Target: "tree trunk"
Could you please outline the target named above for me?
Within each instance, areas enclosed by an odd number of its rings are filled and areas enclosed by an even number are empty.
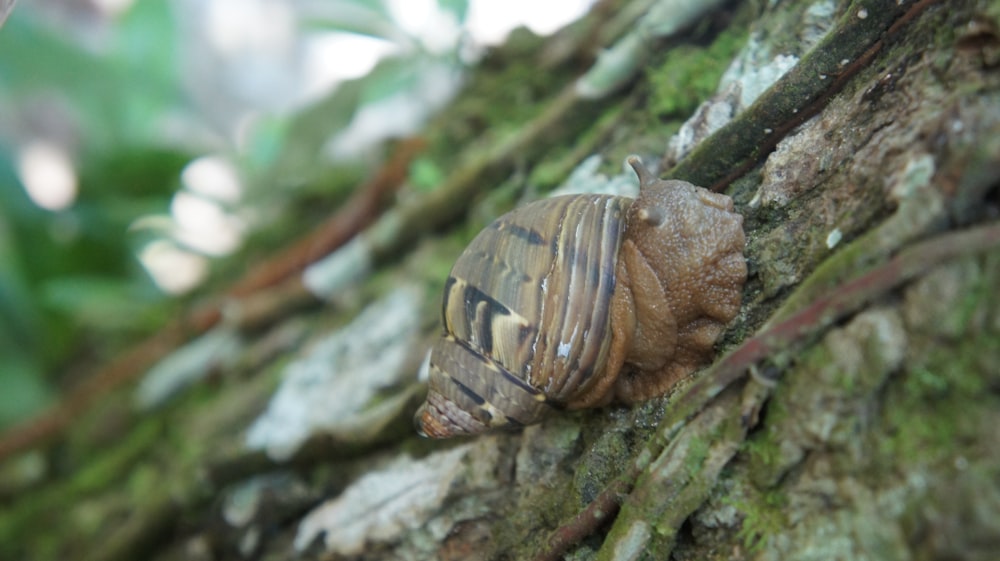
[[[427,128],[425,158],[448,172],[438,189],[401,201],[347,247],[379,272],[367,282],[337,277],[329,291],[342,295],[318,314],[315,305],[255,328],[226,332],[237,340],[216,387],[147,414],[106,452],[45,495],[19,501],[6,522],[4,543],[66,511],[47,541],[36,537],[5,552],[40,559],[83,553],[89,558],[524,559],[996,559],[1000,541],[1000,2],[855,0],[835,2],[726,2],[713,9],[700,2],[632,2],[652,6],[635,20],[616,2],[601,2],[592,15],[545,41],[520,32],[473,70],[466,90]],[[472,234],[518,200],[553,187],[629,182],[620,162],[633,153],[660,164],[658,173],[729,193],[744,218],[749,274],[740,314],[718,344],[719,358],[668,395],[640,405],[563,413],[521,431],[443,442],[418,439],[409,421],[425,390],[414,373],[438,327],[439,300],[449,266]],[[341,377],[316,389],[289,389],[289,379],[318,364]],[[86,434],[109,417],[106,411],[72,430]],[[288,410],[311,418],[288,430]],[[358,296],[373,302],[354,319]]]

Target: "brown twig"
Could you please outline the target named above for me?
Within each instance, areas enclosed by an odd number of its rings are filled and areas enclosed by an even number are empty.
[[[7,430],[0,438],[0,461],[36,446],[59,433],[92,404],[98,395],[132,378],[136,372],[141,372],[185,340],[185,331],[179,322],[173,322],[114,360],[93,376],[89,377],[67,394],[56,404],[38,415]]]
[[[373,222],[389,198],[406,179],[410,163],[424,148],[426,143],[422,138],[414,137],[402,142],[389,161],[382,166],[376,175],[355,192],[341,207],[338,211],[308,234],[256,266],[248,272],[229,289],[228,294],[238,298],[279,283],[301,272],[310,264],[331,253]]]
[[[615,480],[570,521],[562,525],[551,534],[547,542],[545,550],[535,557],[535,561],[555,561],[571,547],[580,542],[610,520],[614,520],[621,507],[622,503],[631,491],[635,481],[641,472],[632,463],[625,474]]]
[[[670,408],[653,437],[624,473],[611,483],[579,515],[556,530],[551,536],[544,551],[536,557],[536,561],[551,561],[559,558],[566,550],[597,530],[618,512],[624,496],[631,492],[635,482],[650,463],[658,457],[692,416],[702,409],[706,404],[744,374],[748,368],[766,358],[812,339],[836,322],[855,312],[865,304],[949,260],[1000,248],[1000,221],[943,234],[905,249],[889,261],[843,284],[830,293],[817,299],[785,320],[765,329],[728,354],[699,376],[698,380],[673,399]]]

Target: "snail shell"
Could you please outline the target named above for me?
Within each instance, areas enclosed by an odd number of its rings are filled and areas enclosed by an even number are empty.
[[[641,180],[638,199],[601,195],[571,195],[534,202],[502,216],[476,236],[458,259],[446,283],[442,309],[444,333],[431,350],[428,397],[415,416],[418,431],[429,437],[445,437],[537,423],[552,409],[595,407],[617,400],[628,404],[660,395],[711,358],[716,338],[739,311],[741,292],[747,274],[741,216],[733,211],[732,199],[683,182],[656,179],[633,157],[628,160]]]

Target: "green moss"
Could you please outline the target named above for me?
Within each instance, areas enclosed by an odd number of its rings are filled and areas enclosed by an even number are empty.
[[[882,456],[891,461],[898,457],[909,463],[932,463],[946,460],[956,454],[956,447],[975,437],[978,430],[975,420],[983,418],[990,408],[997,406],[996,400],[983,400],[984,396],[991,395],[986,391],[986,377],[977,362],[981,357],[980,353],[991,348],[995,358],[998,344],[990,337],[968,339],[953,349],[939,344],[932,349],[928,362],[907,372],[901,384],[895,385],[887,398],[889,404],[885,411],[885,421],[891,437],[879,439]]]
[[[115,481],[147,450],[159,442],[162,432],[162,424],[157,420],[150,420],[142,423],[137,427],[131,430],[123,442],[95,461],[81,468],[70,483],[74,493],[82,493],[103,488]]]
[[[990,417],[990,412],[1000,407],[996,393],[988,390],[996,380],[995,365],[1000,363],[1000,340],[997,336],[994,316],[999,300],[995,288],[1000,269],[1000,257],[989,255],[979,259],[956,263],[924,277],[908,294],[908,305],[921,308],[927,306],[945,313],[920,327],[931,332],[923,333],[914,328],[909,347],[913,355],[900,383],[894,385],[886,398],[884,421],[891,437],[878,440],[881,456],[890,464],[898,458],[918,464],[946,462],[959,455],[966,442],[976,441],[982,428],[979,420]]]
[[[685,469],[687,470],[689,477],[694,477],[701,471],[710,449],[710,442],[714,439],[711,437],[718,436],[721,428],[706,436],[693,439],[689,445],[689,452],[686,457],[686,462]]]
[[[573,489],[582,504],[589,503],[599,494],[612,478],[618,475],[622,469],[622,458],[629,458],[632,453],[627,434],[622,431],[609,431],[599,436],[590,447],[588,453],[583,457],[574,474],[573,481]]]
[[[782,439],[786,437],[781,431],[781,427],[785,426],[792,415],[788,407],[788,396],[790,391],[787,383],[782,383],[777,387],[773,396],[767,405],[765,422],[762,429],[752,433],[744,442],[743,449],[749,456],[750,473],[755,483],[762,486],[769,486],[775,483],[785,468],[786,463],[781,450]]]
[[[749,490],[749,494],[739,499],[724,500],[724,503],[732,506],[742,513],[743,518],[738,536],[745,548],[752,553],[760,551],[766,544],[769,536],[781,535],[787,526],[785,511],[787,500],[784,494],[777,490],[762,492],[754,490]]]
[[[944,394],[948,388],[949,384],[945,377],[924,367],[919,367],[913,369],[910,373],[907,382],[907,393],[914,397],[922,395],[927,395]]]
[[[982,315],[988,310],[995,310],[1000,301],[997,295],[997,288],[1000,284],[1000,253],[995,252],[985,255],[982,259],[970,268],[974,270],[974,275],[965,279],[966,286],[959,294],[960,298],[954,307],[952,322],[959,326],[965,326],[967,330],[974,326],[978,329],[989,329],[984,323],[989,320]],[[985,337],[983,343],[994,348],[995,338]]]
[[[744,442],[742,449],[747,455],[755,473],[773,473],[777,467],[777,463],[780,458],[777,440],[769,437],[767,433],[762,431],[754,434]]]
[[[410,164],[408,176],[410,184],[420,191],[429,191],[433,189],[444,182],[447,173],[433,160],[423,156],[419,156]]]
[[[747,34],[744,28],[730,28],[726,31],[719,34],[708,48],[692,45],[681,45],[668,50],[662,62],[657,66],[647,68],[646,73],[650,86],[650,97],[648,109],[656,119],[688,116],[701,102],[715,92],[721,77],[735,55],[746,42]]]
[[[87,522],[88,512],[100,514],[106,507],[106,500],[102,499],[96,503],[87,502],[90,496],[110,488],[127,476],[129,470],[155,446],[161,443],[163,427],[159,419],[150,419],[133,428],[120,443],[73,473],[69,479],[51,485],[4,509],[0,515],[0,558],[20,558],[17,547],[39,553],[37,559],[57,558],[56,545],[70,543],[70,537],[82,533],[77,524]],[[45,551],[51,551],[53,555],[45,555]]]
[[[519,501],[517,509],[506,514],[493,528],[493,539],[499,550],[509,552],[512,559],[528,559],[543,549],[551,529],[555,528],[577,513],[580,507],[578,501],[570,500],[574,495],[567,479],[565,483],[558,488],[547,488],[542,492],[538,492],[531,499]]]

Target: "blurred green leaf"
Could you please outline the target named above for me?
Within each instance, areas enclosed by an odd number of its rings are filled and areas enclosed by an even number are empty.
[[[203,140],[176,138],[176,123],[195,116],[184,93],[179,54],[186,39],[180,35],[171,2],[136,2],[97,34],[84,36],[80,27],[43,16],[40,8],[24,5],[17,9],[0,34],[0,425],[43,406],[50,399],[60,369],[86,348],[89,357],[114,351],[115,337],[153,325],[151,318],[162,317],[170,300],[156,289],[136,258],[135,248],[170,229],[131,227],[142,217],[165,224],[181,173],[190,160],[204,153]],[[429,65],[453,61],[455,55],[432,55],[421,48],[393,19],[383,0],[307,0],[296,5],[306,29],[351,32],[389,40],[405,48],[394,58],[384,58],[367,77],[341,83],[333,92],[291,116],[260,115],[241,140],[239,160],[256,196],[246,196],[238,209],[281,225],[281,210],[306,206],[318,216],[324,207],[303,200],[335,205],[368,171],[363,160],[334,165],[323,151],[367,105],[420,88]],[[28,197],[15,169],[18,151],[34,134],[65,147],[75,162],[79,197],[71,207],[55,213],[39,208]],[[415,184],[429,189],[441,181],[443,173],[432,160],[418,161],[410,171]],[[469,4],[464,0],[439,0],[439,5],[463,21]],[[302,214],[292,215],[288,228],[301,228]],[[288,232],[269,232],[270,237],[288,239]]]
[[[25,280],[17,245],[15,244],[2,208],[0,206],[0,319],[0,355],[15,349],[31,349],[40,337],[41,321],[33,296]]]
[[[422,66],[420,60],[410,57],[389,57],[381,60],[369,74],[361,78],[344,82],[330,94],[298,113],[290,123],[281,142],[281,150],[272,169],[261,184],[270,187],[274,185],[297,185],[311,180],[321,167],[321,151],[328,141],[349,127],[360,109],[387,96],[403,92],[415,86],[420,76]]]
[[[418,157],[410,166],[409,173],[410,183],[416,188],[422,191],[430,191],[442,184],[445,178],[445,173],[433,160],[427,157]]]
[[[460,24],[464,22],[466,18],[468,10],[468,0],[438,0],[438,4],[440,8],[455,15],[457,20]]]
[[[329,138],[337,131],[345,128],[349,125],[362,101],[363,85],[361,80],[352,80],[342,84],[332,93],[297,114],[287,127],[286,135],[281,141],[281,150],[272,169],[262,183],[266,187],[277,185],[292,185],[304,182],[313,175],[320,159],[320,149]]]
[[[0,394],[0,429],[5,428],[36,412],[53,401],[54,396],[50,388],[44,384],[42,373],[32,361],[26,357],[7,354],[4,358],[3,368],[0,368],[0,386],[3,390]]]
[[[406,41],[407,39],[393,20],[384,3],[379,0],[336,0],[338,1],[310,2],[304,6],[305,19],[303,23],[304,29],[339,31],[379,38],[394,42]]]
[[[242,162],[251,174],[260,173],[274,165],[281,153],[284,139],[288,134],[289,123],[287,119],[272,115],[263,115],[253,120],[247,139],[241,154]]]
[[[113,29],[112,44],[106,55],[96,54],[72,42],[73,38],[44,24],[28,10],[17,12],[0,35],[0,83],[5,106],[18,108],[23,119],[50,112],[39,100],[63,109],[80,137],[79,200],[72,208],[54,214],[38,208],[29,200],[13,169],[11,152],[0,153],[0,219],[6,222],[0,259],[4,273],[0,279],[4,330],[0,329],[0,359],[6,402],[0,404],[2,423],[35,410],[52,391],[44,373],[62,362],[76,347],[79,335],[89,328],[123,328],[125,323],[112,324],[116,318],[129,318],[133,327],[143,300],[134,296],[151,285],[129,250],[127,226],[147,211],[164,211],[177,184],[179,172],[191,156],[160,148],[143,148],[161,125],[157,118],[168,112],[177,98],[171,18],[166,3],[140,2]],[[69,281],[81,274],[100,281],[82,284]],[[17,139],[17,129],[4,131],[8,139]],[[122,287],[115,299],[108,287]]]
[[[86,131],[86,148],[93,150],[153,138],[163,125],[159,119],[180,100],[174,55],[176,48],[168,2],[138,2],[114,29],[115,33],[107,56],[98,56],[73,43],[65,33],[49,27],[27,10],[16,11],[0,35],[0,83],[1,97],[31,103],[38,98],[56,101],[71,112],[81,130]]]
[[[406,57],[390,57],[382,59],[376,67],[367,75],[359,80],[363,85],[363,92],[362,101],[366,104],[375,102],[390,96],[412,90],[418,83],[422,73],[427,67],[431,57],[423,55],[415,55]]]
[[[142,323],[142,315],[136,312],[141,310],[143,302],[149,303],[150,297],[156,294],[151,291],[142,291],[130,280],[118,277],[98,276],[67,275],[54,278],[46,282],[42,289],[42,301],[51,310],[73,317],[78,321],[93,328],[109,332],[133,328]],[[123,305],[123,300],[127,301],[129,305]]]

